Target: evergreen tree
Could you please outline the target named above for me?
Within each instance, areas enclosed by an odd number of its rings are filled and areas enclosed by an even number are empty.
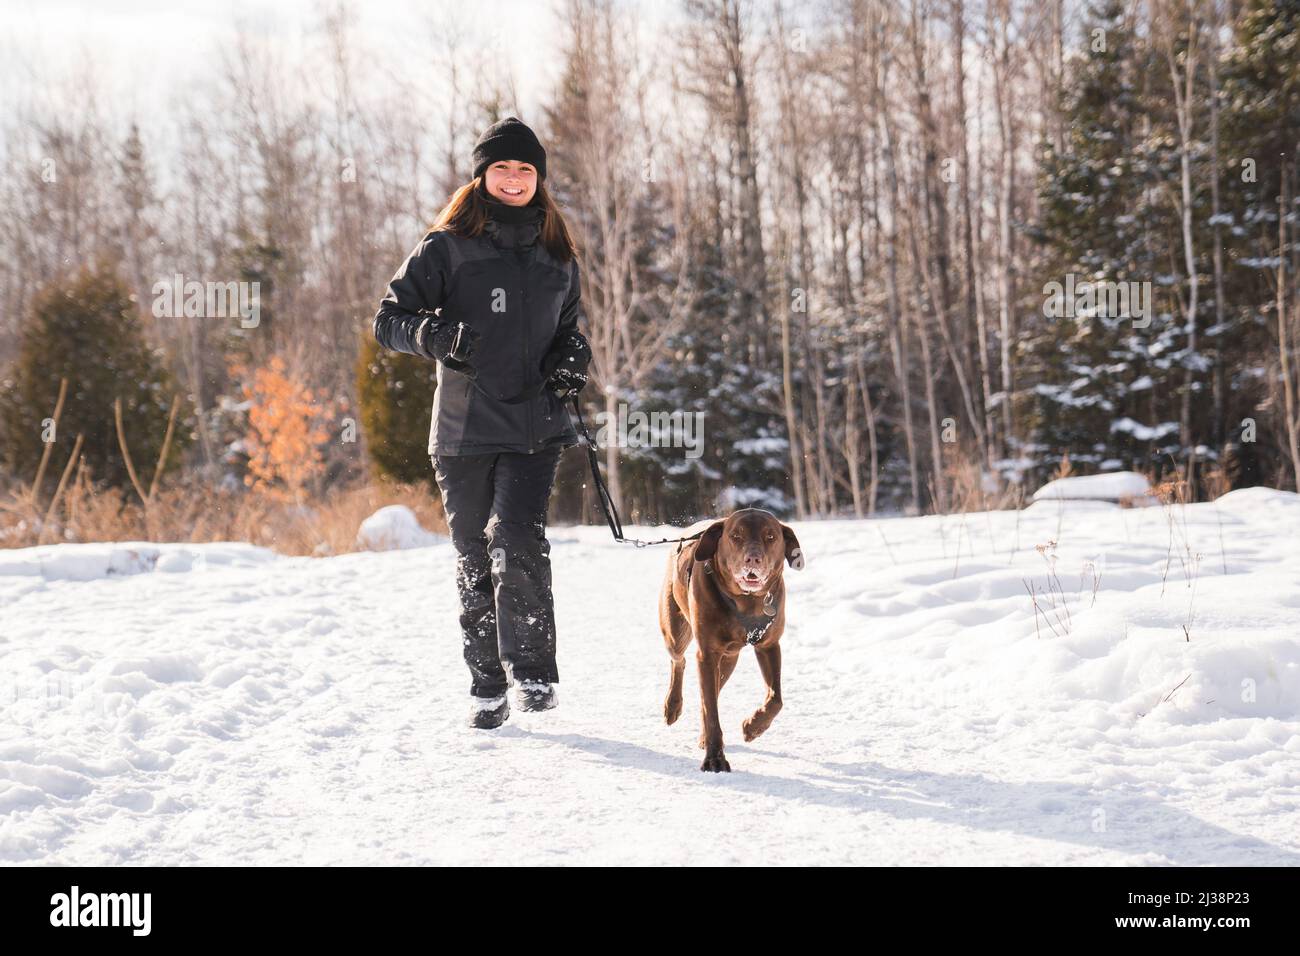
[[[434,484],[434,477],[427,449],[433,399],[436,388],[436,363],[416,356],[381,349],[367,329],[362,341],[357,368],[357,392],[359,399],[361,425],[368,454],[379,474],[402,482]]]
[[[123,256],[123,267],[135,294],[144,296],[153,284],[148,280],[153,253],[158,237],[154,214],[158,202],[138,125],[132,122],[117,161],[117,185],[122,206],[122,218],[117,230],[117,237]]]
[[[69,279],[48,284],[34,298],[27,323],[22,330],[19,354],[0,398],[0,430],[7,467],[20,476],[34,477],[48,437],[70,453],[77,434],[85,436],[81,452],[93,478],[124,488],[130,481],[120,449],[114,418],[114,399],[120,399],[126,443],[141,481],[150,481],[164,440],[171,404],[177,388],[160,354],[146,346],[136,305],[113,265],[101,262],[81,269]],[[175,467],[189,438],[182,407],[165,468]],[[51,436],[45,423],[54,412],[62,378],[68,379],[68,393],[56,433]],[[57,479],[57,469],[47,472],[47,479]],[[66,459],[56,455],[54,460],[60,468]]]
[[[1290,282],[1295,282],[1296,249],[1300,249],[1300,203],[1296,153],[1300,146],[1300,58],[1297,54],[1297,39],[1300,35],[1300,0],[1249,0],[1234,23],[1234,42],[1224,51],[1221,64],[1223,115],[1222,141],[1231,144],[1220,162],[1221,221],[1225,230],[1225,328],[1220,334],[1227,401],[1226,426],[1233,439],[1229,447],[1234,459],[1225,464],[1235,484],[1277,481],[1276,468],[1287,442],[1282,402],[1269,403],[1276,394],[1264,372],[1277,364],[1276,291],[1279,200],[1286,178],[1288,247]],[[1249,449],[1239,441],[1243,433],[1254,438]],[[1257,428],[1242,428],[1246,420],[1257,421]]]
[[[1061,152],[1044,142],[1039,173],[1040,217],[1034,232],[1042,247],[1034,300],[1054,313],[1032,315],[1020,348],[1027,387],[1020,400],[1037,466],[1048,471],[1067,453],[1073,463],[1101,468],[1162,466],[1179,448],[1175,392],[1183,374],[1175,353],[1182,335],[1173,296],[1170,251],[1180,232],[1164,184],[1177,181],[1176,140],[1158,113],[1160,63],[1144,38],[1136,36],[1119,0],[1105,0],[1092,8],[1092,19],[1084,31],[1086,51],[1064,89],[1062,107],[1067,132]],[[1149,326],[1141,327],[1144,320],[1112,314],[1106,309],[1078,309],[1077,289],[1096,282],[1151,282]],[[1054,282],[1067,291],[1072,280],[1077,294],[1053,302]]]
[[[733,313],[737,301],[735,281],[727,269],[720,246],[703,241],[709,230],[700,224],[696,232],[698,240],[690,258],[690,283],[702,291],[682,331],[670,340],[666,358],[656,366],[642,404],[656,410],[704,411],[702,456],[686,458],[680,448],[652,449],[667,497],[667,519],[686,522],[700,516],[745,507],[764,508],[786,517],[794,507],[786,491],[789,486],[788,441],[781,411],[781,385],[779,370],[755,369],[746,363],[743,325]],[[705,210],[704,216],[718,214],[716,210]]]

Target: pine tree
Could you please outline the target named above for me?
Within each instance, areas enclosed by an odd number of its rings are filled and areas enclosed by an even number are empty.
[[[357,385],[362,429],[368,454],[379,474],[405,483],[435,483],[427,448],[432,404],[436,388],[436,363],[415,356],[381,349],[367,329],[362,342],[357,368]]]
[[[19,355],[0,398],[0,432],[7,466],[18,475],[34,476],[44,448],[43,439],[50,438],[70,451],[77,434],[85,436],[81,452],[93,478],[124,488],[130,480],[119,446],[114,419],[114,401],[120,398],[126,443],[139,475],[151,476],[164,440],[171,403],[178,389],[159,352],[149,349],[144,339],[137,308],[114,266],[103,261],[83,268],[68,279],[47,284],[34,298],[29,318],[22,331]],[[176,466],[190,437],[183,406],[165,468]],[[55,408],[61,380],[69,380],[66,402],[56,431],[51,436],[47,421]]]
[[[1284,403],[1276,395],[1263,370],[1276,367],[1278,354],[1275,299],[1278,258],[1278,202],[1286,179],[1289,270],[1289,281],[1294,284],[1300,222],[1296,150],[1300,141],[1300,58],[1297,54],[1297,39],[1300,35],[1300,0],[1249,0],[1234,24],[1234,40],[1222,58],[1223,139],[1232,149],[1223,155],[1219,172],[1226,261],[1226,328],[1220,332],[1221,350],[1225,358],[1226,423],[1233,438],[1228,448],[1233,460],[1224,463],[1236,484],[1274,482],[1288,442]],[[1256,428],[1242,426],[1249,420],[1258,422]],[[1243,432],[1252,447],[1242,446]]]
[[[1067,130],[1063,151],[1044,142],[1039,174],[1040,216],[1034,235],[1043,244],[1038,273],[1044,301],[1050,298],[1049,282],[1066,286],[1069,275],[1077,286],[1094,281],[1152,283],[1150,326],[1142,329],[1133,318],[1099,313],[1034,315],[1020,347],[1028,391],[1021,408],[1040,467],[1047,470],[1068,453],[1072,462],[1102,468],[1150,466],[1179,451],[1176,405],[1171,397],[1182,370],[1174,356],[1181,331],[1171,309],[1169,250],[1179,232],[1161,183],[1176,182],[1174,142],[1152,105],[1160,66],[1145,40],[1135,35],[1118,0],[1105,0],[1092,8],[1092,20],[1084,29],[1086,52],[1066,84],[1061,105]],[[1050,303],[1058,314],[1075,303]]]
[[[666,357],[656,368],[641,404],[650,409],[704,411],[702,456],[687,459],[680,448],[655,449],[649,454],[659,465],[669,518],[682,522],[699,517],[696,509],[705,508],[707,515],[744,507],[764,508],[784,517],[790,514],[788,441],[781,411],[781,385],[779,369],[754,369],[745,360],[745,339],[734,313],[736,298],[735,281],[726,270],[720,247],[701,240],[708,230],[701,230],[701,239],[690,258],[690,282],[702,291],[683,330],[671,339]]]
[[[158,202],[138,125],[132,122],[117,161],[117,185],[122,206],[122,218],[117,230],[117,236],[123,255],[123,268],[136,295],[145,295],[151,285],[147,280],[152,260],[152,247],[156,247],[157,237],[154,215]]]

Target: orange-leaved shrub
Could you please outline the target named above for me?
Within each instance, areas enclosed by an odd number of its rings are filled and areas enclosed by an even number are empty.
[[[248,404],[248,432],[244,443],[248,464],[244,482],[253,490],[277,498],[301,502],[305,492],[313,490],[325,470],[321,445],[329,438],[325,426],[327,410],[309,388],[290,374],[283,359],[275,355],[266,367],[257,369],[241,389]]]

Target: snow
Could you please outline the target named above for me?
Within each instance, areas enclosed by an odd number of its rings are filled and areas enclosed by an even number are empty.
[[[358,530],[357,547],[373,551],[386,551],[425,547],[435,544],[449,542],[446,537],[425,530],[412,510],[404,505],[391,505],[379,509],[363,521]]]
[[[274,559],[274,551],[242,543],[225,543],[194,545],[135,542],[52,545],[0,552],[0,580],[7,576],[33,576],[48,581],[88,581],[110,576],[139,574],[157,571],[177,573],[216,567],[253,567]]]
[[[1058,501],[1022,512],[792,523],[809,560],[805,571],[786,569],[788,629],[782,641],[784,708],[766,734],[746,745],[739,724],[764,698],[760,673],[748,648],[720,700],[730,774],[702,774],[694,658],[686,670],[685,714],[669,728],[660,716],[669,665],[655,617],[658,590],[670,548],[615,545],[605,527],[550,527],[561,680],[558,709],[512,715],[500,730],[472,731],[457,619],[453,550],[443,546],[312,559],[280,557],[243,545],[69,545],[9,552],[0,559],[0,640],[6,673],[0,740],[0,862],[80,865],[442,863],[1298,865],[1300,857],[1300,496],[1252,488],[1207,504],[1131,509]],[[657,539],[674,528],[628,526],[628,536]]]
[[[1062,499],[1116,501],[1127,498],[1141,498],[1147,495],[1149,484],[1145,476],[1130,470],[1092,475],[1061,478],[1049,482],[1033,494],[1034,502]]]
[[[1121,432],[1130,434],[1133,438],[1139,441],[1158,441],[1169,435],[1175,434],[1180,430],[1177,422],[1167,422],[1154,426],[1147,426],[1125,416],[1113,422],[1111,426],[1111,432]]]

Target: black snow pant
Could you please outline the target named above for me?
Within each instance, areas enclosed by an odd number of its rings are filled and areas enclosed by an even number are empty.
[[[471,694],[477,697],[495,697],[505,693],[509,682],[534,681],[557,682],[556,641],[549,544],[546,535],[547,509],[562,449],[554,446],[531,454],[506,452],[432,457],[457,560],[457,578],[464,657],[472,675]]]

